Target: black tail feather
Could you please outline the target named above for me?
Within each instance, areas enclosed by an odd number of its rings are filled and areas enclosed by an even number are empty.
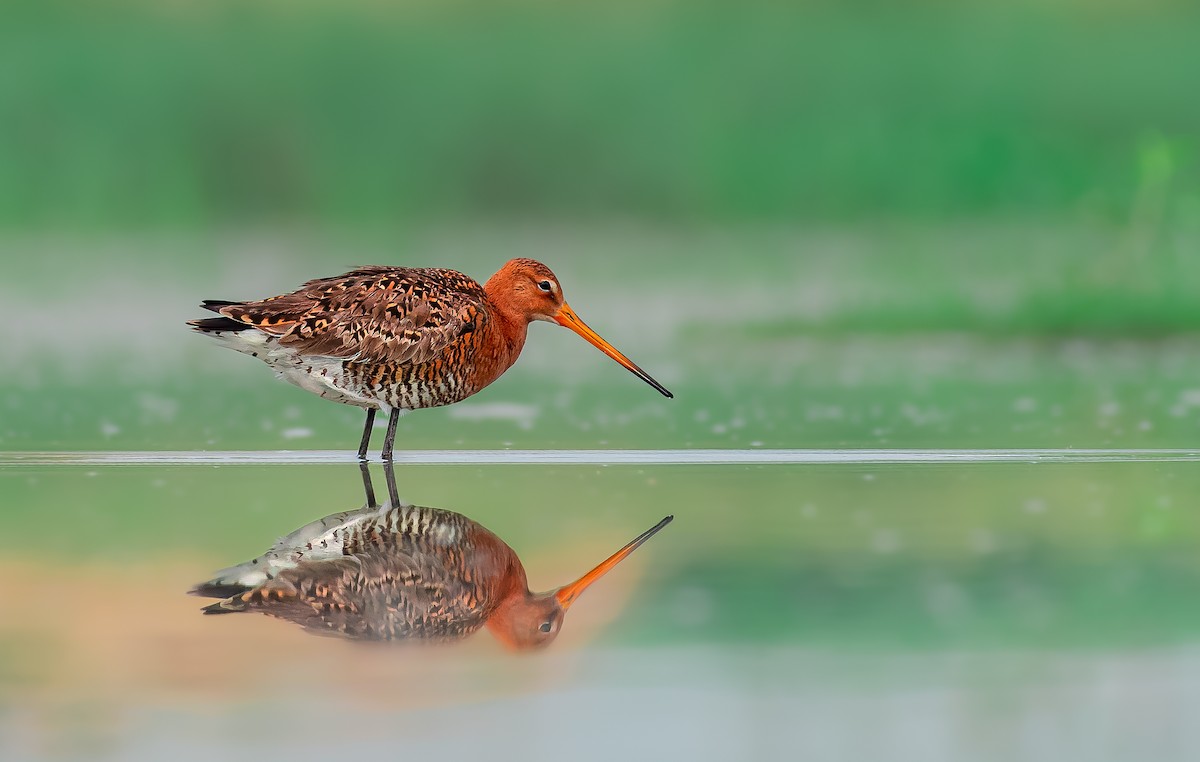
[[[216,318],[210,318],[188,321],[188,325],[192,326],[196,330],[203,333],[237,331],[249,330],[254,327],[249,325],[227,317],[220,317]]]
[[[215,312],[219,312],[223,307],[242,304],[242,302],[223,300],[203,300],[200,306],[205,309]]]
[[[188,591],[188,594],[201,597],[218,598],[227,598],[244,593],[252,588],[247,586],[235,583],[227,583],[207,582],[196,585]]]
[[[212,614],[222,614],[239,613],[246,610],[245,603],[239,598],[234,597],[226,599],[202,608],[201,612],[207,615]]]

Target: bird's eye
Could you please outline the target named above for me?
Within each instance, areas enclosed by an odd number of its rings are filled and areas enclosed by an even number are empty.
[[[546,621],[541,624],[538,628],[540,632],[547,633],[551,632],[553,625],[552,621]]]
[[[552,285],[550,281],[546,280],[543,280],[537,283],[539,289],[547,293],[552,293]]]

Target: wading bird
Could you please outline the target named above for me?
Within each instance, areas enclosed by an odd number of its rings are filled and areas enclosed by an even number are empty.
[[[211,614],[257,611],[299,624],[311,632],[362,640],[410,640],[444,642],[463,639],[485,626],[502,642],[512,649],[542,648],[555,640],[568,608],[591,585],[672,520],[669,515],[573,583],[547,593],[530,593],[525,571],[515,552],[495,534],[463,515],[446,510],[408,505],[373,506],[369,504],[358,511],[337,513],[294,531],[257,559],[218,572],[211,581],[193,587],[191,594],[224,599],[202,610]]]
[[[560,284],[549,268],[532,259],[513,259],[482,285],[458,271],[438,268],[364,267],[336,277],[308,281],[297,291],[259,301],[204,301],[201,306],[222,316],[188,322],[197,331],[218,339],[229,347],[261,359],[283,379],[325,398],[367,409],[367,416],[358,456],[366,457],[376,410],[390,414],[382,455],[386,462],[392,458],[397,421],[402,411],[449,405],[475,394],[502,375],[517,359],[525,343],[529,323],[539,319],[570,328],[668,398],[673,394],[588,327],[565,302]]]

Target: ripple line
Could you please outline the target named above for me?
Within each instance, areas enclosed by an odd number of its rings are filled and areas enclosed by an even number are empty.
[[[852,449],[836,450],[798,449],[673,449],[665,450],[408,450],[395,453],[395,464],[438,465],[848,465],[1014,463],[1183,462],[1200,461],[1200,450],[1164,449],[969,449],[893,450]],[[329,450],[273,451],[158,451],[0,452],[0,467],[39,466],[115,466],[160,465],[171,466],[340,464],[357,462],[353,452]]]

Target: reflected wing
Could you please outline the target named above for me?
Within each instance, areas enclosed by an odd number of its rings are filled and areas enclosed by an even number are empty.
[[[329,560],[304,561],[257,588],[205,609],[212,613],[255,610],[301,625],[310,631],[364,640],[387,640],[411,638],[426,640],[452,640],[468,636],[483,625],[489,612],[482,603],[482,591],[461,572],[433,555],[412,548],[363,553]]]
[[[311,522],[281,538],[265,553],[247,561],[216,571],[208,581],[195,585],[189,592],[197,596],[223,598],[238,595],[264,583],[284,570],[294,568],[302,559],[317,560],[342,557],[345,540],[358,524],[379,516],[380,508],[365,506],[359,510],[339,512]]]
[[[486,319],[485,294],[479,283],[458,271],[438,268],[401,268],[374,266],[361,268],[337,277],[310,281],[293,293],[253,302],[210,302],[204,306],[229,318],[278,336],[281,344],[291,346],[302,354],[328,356],[361,362],[424,363],[438,356],[450,343],[477,329],[479,321]]]

